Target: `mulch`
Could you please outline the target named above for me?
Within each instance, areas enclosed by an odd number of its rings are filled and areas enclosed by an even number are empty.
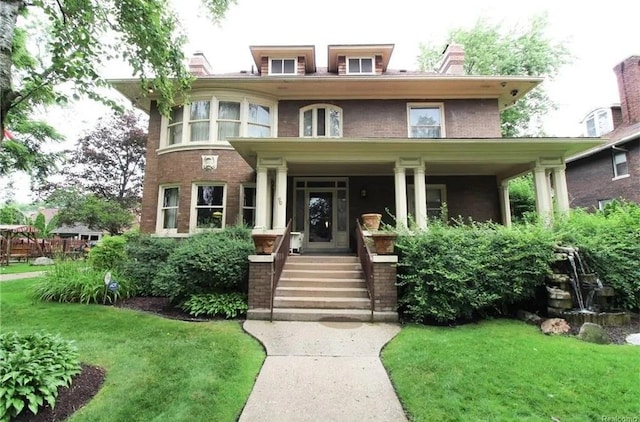
[[[37,415],[33,415],[28,409],[16,418],[12,422],[49,422],[62,421],[86,404],[100,389],[105,377],[104,369],[83,364],[81,373],[75,376],[70,387],[60,388],[54,410],[48,406],[41,408]],[[157,297],[135,297],[118,301],[116,306],[155,314],[166,318],[196,322],[210,321],[217,318],[195,318],[179,308],[172,306],[167,298]],[[603,327],[614,344],[625,344],[626,336],[633,333],[640,333],[640,315],[633,313],[630,323],[620,327]]]

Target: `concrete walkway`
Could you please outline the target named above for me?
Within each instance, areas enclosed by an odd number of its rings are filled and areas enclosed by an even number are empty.
[[[8,274],[3,274],[0,268],[0,282],[21,279],[38,277],[44,275],[46,271],[30,272],[26,273]]]
[[[381,348],[399,332],[400,328],[397,324],[346,322],[294,322],[284,321],[272,322],[248,320],[244,324],[244,329],[259,340],[267,349],[267,356],[252,392],[240,417],[241,422],[337,421],[341,422],[408,421],[379,357]]]

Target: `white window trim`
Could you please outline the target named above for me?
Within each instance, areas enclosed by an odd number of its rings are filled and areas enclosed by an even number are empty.
[[[348,56],[345,58],[346,74],[349,75],[372,75],[376,73],[376,62],[374,56]],[[360,68],[362,68],[362,61],[363,59],[367,60],[371,60],[372,66],[372,72],[361,72],[363,71],[354,72],[350,71],[349,64],[349,60],[353,60],[355,59],[359,60],[360,64]]]
[[[406,195],[407,193],[407,212],[415,217],[415,184],[407,184]],[[437,189],[441,191],[441,200],[442,204],[447,204],[447,191],[446,184],[426,184],[426,190],[430,190]],[[427,206],[427,216],[430,209]],[[427,196],[426,191],[425,193],[425,199]],[[446,219],[449,217],[445,215]]]
[[[189,226],[189,233],[198,233],[216,231],[224,229],[226,225],[226,212],[227,214],[226,206],[228,185],[224,182],[212,181],[202,181],[192,184],[191,189],[190,219]],[[197,214],[196,210],[197,204],[197,191],[199,186],[222,186],[223,188],[222,219],[220,228],[197,228]]]
[[[408,138],[415,139],[437,139],[446,138],[446,133],[444,113],[444,102],[425,102],[423,103],[407,103],[407,134]],[[411,135],[411,117],[410,113],[412,108],[439,108],[440,112],[440,138],[413,138]]]
[[[255,213],[256,207],[255,202],[256,198],[254,198],[254,207],[248,207],[244,206],[245,192],[245,188],[251,188],[256,189],[256,183],[244,183],[240,184],[239,207],[238,223],[240,224],[244,222],[244,209],[254,209],[254,220],[253,225],[255,225],[255,217],[256,217]],[[257,195],[257,190],[256,193]]]
[[[314,104],[303,107],[299,111],[299,136],[302,138],[343,138],[343,119],[344,113],[341,107],[331,104],[320,103],[322,104]],[[321,136],[317,135],[317,108],[333,109],[339,111],[340,118],[339,119],[340,132],[338,136],[333,136],[327,135]],[[312,135],[308,136],[304,135],[304,113],[312,109]],[[330,123],[329,112],[325,117],[325,133],[330,133]]]
[[[588,132],[588,121],[593,119],[595,132],[594,137],[598,137],[611,132],[613,129],[613,117],[611,107],[607,108],[600,108],[595,110],[590,113],[584,118],[582,122],[585,132],[585,136],[591,136]],[[606,114],[605,120],[608,122],[609,126],[608,130],[605,132],[601,132],[599,117],[602,113]]]
[[[613,149],[611,159],[613,170],[614,176],[611,180],[617,180],[629,177],[630,175],[629,171],[629,167],[628,152],[617,149]],[[618,174],[615,158],[619,155],[624,155],[625,159],[625,163],[627,164],[627,173],[623,174]]]
[[[167,236],[176,234],[178,230],[177,227],[174,229],[166,229],[163,227],[164,215],[163,198],[165,189],[176,188],[178,189],[178,204],[177,208],[178,210],[178,215],[180,211],[180,184],[164,184],[159,186],[158,193],[157,209],[156,226],[156,235],[162,235]]]
[[[601,199],[603,200],[598,200],[598,208],[600,211],[604,210],[605,206],[609,203],[613,202],[613,199]]]
[[[168,143],[169,128],[170,120],[164,116],[161,117],[161,124],[160,143],[157,151],[159,154],[176,150],[183,150],[207,148],[213,147],[224,149],[232,149],[231,145],[225,140],[218,140],[218,109],[220,101],[225,101],[238,102],[241,104],[240,111],[240,137],[246,137],[248,133],[248,116],[249,104],[254,104],[269,107],[270,113],[270,121],[271,137],[277,137],[277,103],[275,100],[236,93],[229,91],[222,91],[205,95],[196,93],[190,100],[191,102],[198,101],[210,101],[209,132],[209,140],[193,142],[189,141],[190,137],[190,109],[189,104],[183,104],[182,139],[182,143],[170,145]]]
[[[290,76],[297,75],[298,73],[298,61],[297,57],[269,57],[268,62],[268,75],[273,76]],[[293,60],[294,64],[294,72],[292,73],[273,73],[272,70],[272,64],[273,60],[283,60],[281,61],[289,60]],[[284,62],[283,64],[283,70],[284,68]]]

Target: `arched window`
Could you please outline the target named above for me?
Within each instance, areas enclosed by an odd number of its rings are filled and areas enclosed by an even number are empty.
[[[330,104],[317,104],[305,107],[300,110],[300,137],[342,137],[342,117],[343,113],[341,108]]]

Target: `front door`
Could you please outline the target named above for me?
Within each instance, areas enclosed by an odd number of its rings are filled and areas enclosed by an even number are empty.
[[[334,200],[335,192],[331,191],[307,191],[307,230],[306,237],[308,240],[308,247],[311,249],[322,249],[335,247],[334,220]]]
[[[300,178],[295,181],[296,188],[294,212],[294,231],[304,232],[304,248],[310,250],[347,250],[349,246],[348,241],[348,230],[347,179],[312,178],[304,179]]]

